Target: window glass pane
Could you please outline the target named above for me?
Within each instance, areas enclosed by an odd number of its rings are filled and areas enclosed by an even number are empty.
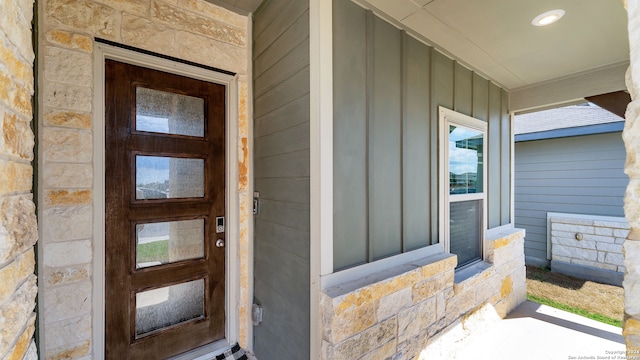
[[[204,255],[204,219],[193,220],[136,224],[136,268],[141,268],[165,264],[182,260],[202,258]]]
[[[450,252],[458,256],[458,267],[459,267],[481,258],[482,254],[481,248],[482,224],[482,200],[470,200],[472,201],[450,202]]]
[[[204,279],[197,280],[171,286],[136,293],[136,316],[135,320],[136,336],[142,335],[157,330],[191,320],[202,318],[204,317]]]
[[[199,137],[204,137],[205,112],[204,111],[204,99],[173,93],[138,87],[136,89],[136,122],[135,126],[136,130],[141,131],[192,136]]]
[[[182,198],[200,198],[204,197],[204,159],[193,159],[164,157],[146,156],[136,155],[136,199],[140,200],[145,199]]]
[[[449,176],[450,180],[449,193],[454,194],[483,193],[483,163],[484,135],[482,132],[462,127],[454,126],[449,126],[448,146],[449,154]]]

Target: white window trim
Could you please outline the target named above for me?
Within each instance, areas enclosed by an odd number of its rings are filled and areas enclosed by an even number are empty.
[[[105,60],[110,59],[219,84],[226,85],[226,172],[227,190],[225,195],[226,207],[227,239],[226,251],[225,304],[226,314],[225,335],[226,341],[214,343],[215,347],[209,347],[210,354],[239,341],[240,262],[239,236],[240,202],[238,194],[238,77],[234,76],[133,51],[101,43],[94,42],[94,87],[93,110],[93,148],[94,176],[93,193],[94,221],[93,244],[94,248],[93,263],[92,354],[95,359],[103,359],[105,351],[105,229],[105,203],[104,198],[105,190],[105,114],[104,110]]]
[[[439,150],[439,164],[438,168],[439,190],[439,241],[443,244],[445,252],[450,252],[450,242],[449,233],[450,227],[449,220],[449,216],[451,197],[455,198],[455,202],[474,200],[482,200],[481,260],[486,259],[485,235],[487,232],[487,168],[488,158],[486,149],[489,141],[487,134],[488,126],[487,122],[468,116],[440,106],[439,109],[439,134],[438,138]],[[483,193],[451,195],[449,193],[449,165],[448,158],[449,154],[448,145],[448,130],[450,124],[466,127],[475,130],[480,131],[484,133],[483,171]]]

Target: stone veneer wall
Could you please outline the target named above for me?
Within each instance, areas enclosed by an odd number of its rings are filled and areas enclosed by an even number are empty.
[[[640,0],[626,0],[628,15],[628,23],[630,50],[630,66],[627,72],[626,84],[631,96],[632,102],[628,105],[625,117],[625,126],[622,135],[627,152],[627,159],[625,165],[625,172],[629,177],[629,182],[625,195],[625,216],[630,226],[630,231],[624,244],[625,264],[626,269],[623,284],[625,291],[625,317],[623,333],[630,356],[638,356],[640,352]]]
[[[31,98],[34,92],[34,77],[33,70],[34,54],[31,38],[31,22],[33,14],[33,0],[4,0],[0,6],[0,359],[37,359],[37,352],[33,338],[36,316],[34,312],[37,289],[36,285],[34,244],[37,240],[37,228],[32,189],[33,182],[34,136],[30,126],[33,115]]]
[[[577,277],[613,284],[621,286],[622,276],[625,270],[624,263],[623,244],[629,232],[629,226],[624,218],[620,218],[584,215],[553,213],[549,220],[551,233],[552,257],[551,269],[555,271],[564,272]],[[593,268],[593,273],[583,266]],[[620,273],[615,274],[610,271]]]
[[[99,357],[91,343],[92,333],[103,333],[104,329],[92,329],[93,304],[92,281],[104,275],[91,273],[96,240],[93,236],[93,197],[95,192],[94,179],[102,169],[94,169],[92,132],[94,82],[93,65],[94,38],[99,38],[234,72],[239,75],[238,160],[240,213],[240,278],[241,282],[239,339],[241,346],[249,345],[251,294],[248,281],[251,260],[248,256],[251,241],[248,230],[251,213],[251,195],[248,188],[249,127],[248,111],[248,18],[201,0],[39,0],[39,21],[40,117],[39,121],[40,187],[41,264],[40,300],[41,352],[46,359],[69,359]],[[25,111],[24,120],[29,119],[30,109]],[[33,56],[27,52],[23,57],[28,61]]]
[[[485,241],[487,256],[486,262],[492,265],[469,278],[456,282],[454,270],[457,260],[455,255],[442,253],[374,276],[381,279],[362,287],[355,284],[346,284],[325,290],[321,296],[321,313],[323,325],[322,358],[336,360],[375,359],[414,359],[423,352],[426,356],[441,356],[446,349],[435,343],[441,335],[449,333],[468,335],[463,329],[465,322],[475,314],[483,314],[480,310],[491,304],[499,316],[503,317],[526,299],[526,280],[524,260],[524,230],[509,230]]]

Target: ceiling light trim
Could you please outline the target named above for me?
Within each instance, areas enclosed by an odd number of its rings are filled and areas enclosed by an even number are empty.
[[[565,15],[565,11],[562,9],[556,9],[547,11],[535,17],[531,22],[532,25],[540,27],[549,25],[554,23],[561,19]]]

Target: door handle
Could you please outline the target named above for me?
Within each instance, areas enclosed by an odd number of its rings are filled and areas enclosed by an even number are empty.
[[[218,239],[216,242],[216,247],[221,248],[225,246],[225,241],[222,239]]]

